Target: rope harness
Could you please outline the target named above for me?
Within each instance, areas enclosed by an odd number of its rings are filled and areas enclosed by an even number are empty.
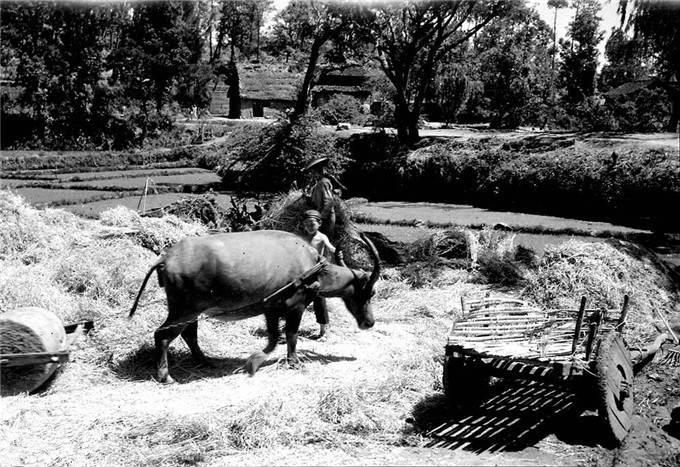
[[[303,273],[295,279],[264,298],[254,303],[232,310],[206,316],[201,314],[193,319],[184,321],[174,324],[159,327],[157,331],[183,326],[203,319],[212,318],[219,318],[219,317],[266,305],[268,303],[278,298],[283,294],[292,290],[297,290],[308,285],[309,283],[313,282],[326,264],[326,259],[320,256],[318,262],[311,268]]]

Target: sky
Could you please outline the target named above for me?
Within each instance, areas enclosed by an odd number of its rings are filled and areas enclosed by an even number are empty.
[[[604,49],[611,32],[612,28],[620,26],[620,17],[617,13],[619,0],[599,0],[602,7],[599,13],[601,20],[600,25],[600,29],[604,34],[603,38],[598,47],[600,54],[599,59],[601,65],[605,60],[604,53]],[[576,10],[572,8],[563,8],[558,11],[556,26],[557,36],[558,40],[565,37],[569,24],[572,20]],[[536,10],[544,21],[552,28],[553,27],[555,10],[547,6],[548,0],[529,0],[527,3],[534,6]]]

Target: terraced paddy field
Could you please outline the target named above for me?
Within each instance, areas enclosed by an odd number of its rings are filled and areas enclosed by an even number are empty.
[[[11,173],[11,177],[0,178],[0,189],[8,189],[20,195],[29,203],[38,207],[61,207],[71,212],[88,217],[97,217],[103,210],[120,205],[126,206],[136,210],[138,206],[147,210],[166,206],[186,195],[185,193],[200,193],[219,188],[221,180],[214,172],[194,167],[161,168],[155,167],[132,168],[128,170],[113,170],[91,171],[86,167],[82,167],[80,172],[57,173],[43,170],[29,170]],[[231,196],[225,195],[219,202],[230,205]]]
[[[153,169],[137,169],[122,171],[118,170],[110,171],[83,172],[71,173],[60,173],[55,176],[64,181],[112,179],[126,177],[148,177],[178,175],[201,174],[215,174],[209,170],[198,168],[191,168],[181,167],[183,168]]]
[[[135,211],[139,209],[140,212],[161,208],[169,205],[183,198],[194,196],[194,195],[182,193],[163,193],[147,195],[146,200],[140,195],[130,196],[120,198],[63,206],[62,208],[72,213],[80,216],[94,219],[98,218],[100,213],[108,209],[118,206],[124,206]],[[232,195],[227,193],[215,193],[217,204],[226,209],[230,208]]]
[[[62,206],[71,204],[86,203],[96,199],[97,200],[107,197],[117,197],[117,193],[97,190],[89,190],[55,189],[31,187],[22,187],[13,189],[11,191],[20,195],[30,204],[37,207]]]
[[[203,185],[218,184],[222,181],[214,172],[204,171],[199,173],[180,174],[174,175],[148,176],[143,174],[139,175],[127,175],[122,177],[99,179],[92,179],[68,184],[75,187],[89,186],[96,187],[104,187],[113,186],[123,188],[133,188],[144,189],[147,179],[151,185],[171,186],[194,185],[200,186]]]

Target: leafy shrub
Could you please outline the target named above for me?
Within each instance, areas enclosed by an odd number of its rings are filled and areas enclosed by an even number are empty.
[[[348,122],[357,125],[363,125],[367,122],[368,117],[362,110],[360,101],[354,97],[340,94],[336,94],[327,102],[317,108],[318,117],[322,123],[330,125],[335,125],[341,122]]]
[[[338,174],[347,163],[346,151],[337,144],[335,135],[318,131],[318,124],[308,116],[304,116],[295,122],[280,121],[263,128],[259,126],[241,132],[240,136],[231,141],[221,162],[218,172],[227,188],[244,191],[257,191],[270,192],[287,191],[293,183],[303,180],[302,169],[311,159],[327,156],[330,160],[328,170],[332,174]]]
[[[614,117],[616,124],[614,130],[626,132],[656,132],[663,131],[668,124],[671,111],[671,104],[663,90],[645,88],[630,94],[607,99],[606,108]]]

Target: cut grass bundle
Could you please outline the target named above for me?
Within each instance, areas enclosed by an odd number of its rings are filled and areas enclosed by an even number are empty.
[[[413,287],[419,287],[435,282],[447,268],[472,269],[477,271],[479,278],[488,283],[506,286],[518,284],[524,279],[524,268],[534,266],[531,260],[535,255],[527,249],[518,250],[514,245],[515,234],[488,228],[476,231],[457,228],[452,230],[438,230],[414,242],[409,249],[410,262],[404,267],[404,276]]]
[[[503,286],[516,285],[522,281],[524,277],[523,269],[520,264],[516,259],[517,255],[517,251],[514,243],[516,235],[505,232],[489,229],[482,229],[474,238],[473,244],[476,251],[477,267],[478,272],[487,282]]]
[[[353,221],[351,209],[338,197],[334,197],[334,203],[336,218],[335,230],[329,239],[333,245],[343,251],[346,264],[350,267],[372,268],[372,261],[365,246],[359,237],[359,229]],[[260,228],[265,229],[283,230],[300,235],[304,234],[302,226],[305,217],[304,212],[312,208],[301,190],[293,190],[270,202],[270,207],[259,222]]]

